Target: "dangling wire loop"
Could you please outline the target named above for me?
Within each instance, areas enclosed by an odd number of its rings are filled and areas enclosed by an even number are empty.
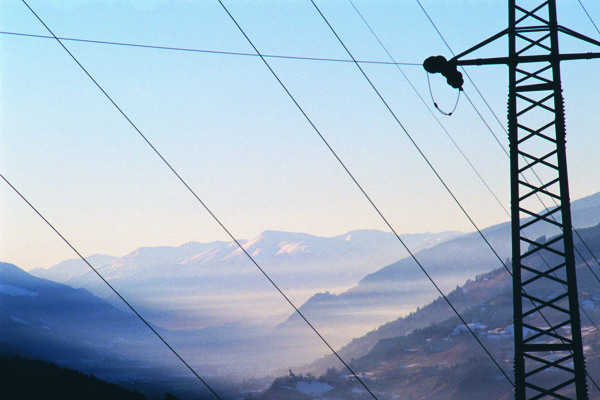
[[[429,91],[434,107],[442,114],[446,116],[451,116],[454,112],[456,109],[459,102],[460,97],[462,90],[463,92],[462,86],[459,90],[458,88],[458,93],[457,97],[456,102],[451,112],[446,112],[439,108],[438,104],[435,101],[432,91],[431,84],[429,76],[431,74],[427,73],[426,72],[429,90]]]

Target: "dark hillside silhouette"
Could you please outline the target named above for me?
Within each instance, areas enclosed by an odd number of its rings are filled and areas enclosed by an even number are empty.
[[[106,399],[117,400],[147,400],[146,396],[137,392],[124,389],[117,385],[103,381],[93,376],[74,370],[60,367],[50,362],[27,359],[17,355],[9,356],[0,354],[0,386],[2,390],[2,397],[7,400],[77,400],[81,399],[94,400],[102,400]]]

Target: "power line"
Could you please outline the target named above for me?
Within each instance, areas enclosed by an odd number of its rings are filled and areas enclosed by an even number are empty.
[[[510,214],[473,165],[462,150],[450,135],[449,133],[443,125],[427,105],[423,98],[409,79],[398,65],[397,68],[429,111],[466,161],[474,171],[482,182],[490,192],[507,215],[510,217]],[[368,22],[352,1],[353,0],[348,0],[361,19],[393,62],[395,60]],[[600,329],[598,326],[591,318],[584,309],[580,305],[580,310],[584,313],[590,322],[600,333]],[[474,108],[483,120],[483,122],[487,124],[479,112],[469,98],[469,100]],[[576,247],[575,249],[587,265],[587,262]],[[593,254],[581,237],[580,238],[590,253]],[[542,255],[541,258],[549,268],[549,265]],[[588,264],[591,273],[598,279],[596,275]],[[512,277],[512,272],[505,267],[508,272]],[[503,149],[502,144],[498,142]],[[493,136],[497,139],[495,135]],[[546,318],[542,315],[544,319]]]
[[[507,157],[509,157],[509,153],[500,141],[475,105],[465,92],[465,95],[472,106],[495,140]],[[435,23],[419,0],[416,0],[421,9],[439,36],[453,56],[455,55],[452,49]],[[491,107],[475,83],[470,77],[465,69],[462,68],[471,83],[485,104],[505,133],[508,133]],[[571,226],[571,228],[581,241],[584,246],[599,266],[600,266],[600,262],[593,252],[574,226]],[[582,255],[578,248],[575,245],[574,248],[580,256],[596,280],[600,283],[600,279],[592,269],[589,263]],[[548,211],[548,208],[537,192],[536,197],[540,202],[543,208]],[[596,26],[591,17],[581,2],[580,0],[579,2],[581,6],[594,26]],[[541,179],[534,169],[532,167],[531,171],[539,182],[542,183]],[[552,198],[555,206],[558,206],[556,199]],[[556,222],[555,216],[551,214],[551,218]],[[523,157],[524,163],[529,164],[527,160]],[[523,176],[523,178],[527,183],[528,181],[527,177]]]
[[[463,213],[478,232],[482,238],[488,245],[492,251],[502,264],[504,264],[504,262],[482,233],[481,231],[456,197],[452,191],[447,185],[444,180],[430,161],[404,126],[386,101],[359,64],[356,61],[355,64],[388,111],[418,152],[437,178],[459,207]],[[354,59],[354,57],[326,18],[315,3],[311,0],[311,2],[319,13],[342,46],[349,55],[350,57]]]
[[[443,125],[427,105],[423,98],[398,64],[397,68],[423,103],[457,149],[501,207],[509,217],[510,214],[474,166]],[[352,0],[348,0],[361,19],[392,61],[395,62],[394,58],[355,5]],[[482,115],[466,93],[465,93],[470,103],[505,154],[509,156],[507,151],[492,130],[485,120]],[[421,8],[429,20],[452,54],[454,54],[452,50],[439,30],[419,1],[417,0]],[[592,257],[600,264],[592,251],[576,229],[573,227],[574,232],[575,232]],[[575,249],[578,253],[592,274],[600,284],[600,279],[592,269],[577,247]],[[499,122],[498,118],[472,80],[471,82],[487,106]],[[547,211],[548,208],[537,194],[536,196]],[[532,170],[537,179],[541,182],[539,176]],[[594,325],[596,324],[590,318],[590,322]],[[526,177],[523,178],[527,181]]]
[[[352,0],[348,0],[351,5],[366,26],[388,56],[396,66],[398,71],[399,71],[434,119],[458,151],[493,197],[506,214],[510,217],[510,213],[505,207],[491,188],[454,139],[446,128],[435,114],[429,107],[425,100],[399,65],[396,63],[394,58],[382,41],[362,14],[355,5]]]
[[[399,66],[397,68],[430,112],[430,113],[442,128],[463,157],[471,167],[499,204],[508,216],[510,217],[510,213],[508,211],[502,204],[470,161],[450,135],[443,125],[435,115],[429,108],[420,94]],[[393,60],[392,56],[389,52],[386,47],[354,4],[352,0],[348,0],[354,9],[387,54]],[[586,315],[591,323],[600,331],[600,329],[580,305],[581,311]],[[542,317],[550,327],[551,325],[540,311]],[[512,272],[503,264],[510,276],[512,276]],[[550,267],[542,255],[541,258],[548,267]],[[591,377],[590,378],[595,386],[598,387]],[[593,271],[589,270],[595,275]]]
[[[218,0],[224,10],[254,50],[261,58],[265,65],[269,70],[320,138],[339,163],[384,222],[397,238],[433,285],[473,336],[496,365],[509,382],[514,386],[512,381],[500,366],[491,354],[475,334],[461,315],[437,285],[433,279],[427,272],[391,225],[343,162],[312,121],[266,60],[236,20],[221,0]],[[353,374],[372,397],[376,398],[372,391],[367,387],[333,349],[330,348],[338,358]],[[358,65],[351,53],[347,52],[357,66]]]
[[[215,391],[183,358],[152,326],[113,286],[109,283],[97,269],[93,267],[89,261],[63,236],[53,224],[49,222],[39,210],[0,172],[0,176],[21,199],[50,227],[84,262],[119,298],[146,326],[188,369],[194,376],[202,382],[205,386],[217,399],[221,400],[221,398]]]
[[[510,217],[510,212],[505,208],[477,170],[470,161],[466,155],[457,144],[443,125],[427,105],[423,98],[409,79],[399,66],[397,68],[410,85],[429,111],[430,113],[446,133],[449,138],[466,161],[471,167],[499,204],[506,214]],[[380,45],[392,60],[393,61],[393,57],[387,49],[386,47],[354,4],[352,0],[348,0],[351,5],[376,39]],[[512,273],[504,263],[503,266],[512,277]],[[543,256],[542,259],[548,265]],[[590,320],[593,324],[595,323]]]
[[[486,100],[464,68],[462,68],[470,81],[496,120],[505,132],[506,130]],[[453,55],[455,55],[447,42],[419,0],[416,0],[418,4],[442,40]],[[510,156],[481,114],[469,98],[469,101],[496,141],[507,156]],[[593,270],[588,262],[583,256],[577,247],[573,246],[574,249],[582,259],[596,280],[600,283],[600,280]],[[600,265],[600,263],[574,226],[569,227],[574,231],[596,262]],[[594,322],[580,304],[579,308],[599,332],[600,330],[599,326]],[[598,28],[580,0],[579,3],[598,32]],[[600,388],[593,378],[586,371],[586,375],[597,389],[600,391]],[[546,211],[550,211],[537,192],[536,196]],[[541,179],[535,170],[531,169],[534,175],[541,184]],[[540,314],[550,328],[552,327],[544,315],[539,311]],[[539,256],[549,269],[550,267],[542,255]],[[556,199],[553,199],[555,206],[558,207]],[[527,178],[523,175],[524,182],[528,182]],[[556,221],[555,215],[551,215],[551,218]],[[523,158],[526,164],[529,164],[525,158]],[[557,274],[553,273],[554,277]]]
[[[161,158],[166,164],[166,160],[161,156],[160,155],[156,150],[148,141],[145,137],[144,138],[153,149]],[[177,174],[168,163],[167,164],[173,171],[177,176],[179,179],[183,181],[181,177],[178,175]],[[265,274],[267,277],[275,287],[279,290],[276,285],[275,285],[273,281],[271,281],[269,277]],[[359,61],[353,60],[349,62],[359,63],[357,62]],[[65,48],[66,51],[74,58],[70,52]],[[124,115],[127,120],[133,125],[129,119]],[[103,91],[101,87],[100,88],[104,93],[108,98],[108,95]],[[96,80],[95,82],[91,76],[90,77],[94,82],[95,83],[99,86],[96,82]],[[54,38],[56,39],[60,42],[59,38],[55,37]],[[343,60],[333,60],[334,61],[345,61]],[[284,295],[282,291],[281,293],[285,298],[285,293]],[[310,324],[305,318],[305,320],[310,326]],[[124,113],[117,107],[122,114]],[[207,207],[200,201],[205,208]],[[291,303],[289,300],[289,299],[286,298],[287,301]],[[246,251],[240,246],[244,252]],[[113,103],[116,107],[117,105],[113,102]],[[256,266],[260,269],[260,268],[257,264]],[[264,270],[263,272],[261,268],[261,273],[262,271],[264,275]],[[253,258],[248,255],[250,258],[251,259]],[[295,310],[299,312],[297,313],[300,313],[297,309]],[[81,64],[77,63],[82,67]],[[111,100],[109,96],[109,98],[111,101],[112,102],[112,98]],[[260,54],[256,54],[259,56],[260,56]],[[140,133],[138,129],[138,133],[142,134]],[[211,211],[207,209],[209,212]],[[314,331],[318,334],[318,332]],[[300,315],[304,318],[301,314]],[[329,60],[329,61],[333,61],[331,60]],[[184,184],[186,183],[184,182],[183,182]],[[199,197],[198,200],[200,200]],[[236,239],[234,238],[233,238],[234,240]],[[75,61],[77,61],[76,59]],[[228,231],[227,233],[229,233]],[[237,23],[236,24],[237,26]],[[239,25],[238,26],[239,28]],[[62,43],[61,44],[62,46]],[[64,45],[63,46],[64,48]],[[261,57],[262,59],[262,56]],[[263,60],[264,62],[264,59]],[[85,69],[84,70],[85,72]],[[86,72],[87,74],[87,71]],[[89,74],[88,75],[89,77]],[[135,126],[134,127],[135,129]],[[136,129],[137,131],[137,128]],[[189,190],[189,187],[188,188]],[[212,213],[211,214],[212,216]],[[214,218],[214,215],[213,216]],[[218,223],[218,220],[217,221]],[[239,243],[238,244],[239,246]],[[293,307],[293,304],[292,305]],[[463,321],[464,323],[464,320]]]
[[[452,49],[435,23],[429,15],[419,0],[416,0],[421,9],[434,28],[438,35],[452,54],[455,55]],[[474,82],[470,77],[464,67],[463,70],[485,104],[506,134],[507,132],[497,116],[483,95],[479,90]],[[491,128],[487,123],[482,115],[468,96],[467,97],[472,106],[495,139],[498,144],[506,155],[508,158],[509,155],[506,149],[498,139]],[[600,261],[598,259],[581,236],[576,228],[572,226],[573,231],[574,231],[595,261],[600,265]],[[596,275],[587,261],[578,249],[574,246],[575,249],[597,281],[600,283],[600,278]],[[598,30],[589,13],[580,0],[577,0],[594,26]],[[538,194],[536,196],[546,211],[550,211]],[[541,179],[534,169],[532,172],[538,181],[541,183]],[[556,222],[555,216],[551,214],[551,218]],[[554,198],[553,199],[555,206],[559,206]],[[527,177],[523,176],[523,177],[527,183],[528,181]],[[590,318],[590,322],[594,322]]]
[[[255,45],[245,32],[231,13],[221,0],[218,0],[219,3],[235,25],[260,58],[299,110],[303,115],[307,121],[325,144],[362,192],[373,205],[373,203],[342,161],[338,156],[300,105],[266,60],[261,54]],[[352,374],[363,387],[373,398],[377,400],[375,395],[353,370],[329,344],[319,335],[324,342],[338,359]],[[300,316],[316,331],[298,310],[297,311]]]
[[[594,21],[586,8],[583,4],[581,0],[578,0],[579,3],[582,8],[592,24],[598,33],[600,34],[600,30]]]
[[[441,39],[454,57],[455,55],[450,46],[435,23],[429,15],[419,0],[415,0]],[[473,86],[489,109],[496,118],[497,121],[504,130],[503,125],[477,87],[464,68],[461,68]],[[504,149],[503,146],[493,131],[485,121],[484,121],[490,132],[501,147]],[[482,120],[483,120],[483,117],[477,109],[471,99],[467,97],[467,98]]]
[[[350,3],[355,10],[367,26],[371,32],[375,37],[379,43],[390,57],[393,61],[393,58],[384,45],[370,26],[356,7],[352,2],[353,1],[349,0]],[[313,3],[321,15],[325,20],[327,24],[333,32],[343,46],[346,50],[349,53],[348,49],[346,47],[342,42],[338,35],[335,32],[332,27],[318,8],[314,2]],[[496,361],[487,350],[485,347],[484,348],[494,363],[499,367],[502,372],[504,372],[499,366],[496,362]],[[361,71],[365,77],[369,82],[373,88],[377,93],[379,95],[378,91],[375,88],[364,72],[363,72],[361,68]],[[547,323],[550,328],[551,326],[551,325],[541,311],[539,312],[544,321]],[[592,323],[595,327],[596,325],[591,319],[587,313],[582,309],[583,313],[589,318],[591,323]],[[591,376],[588,375],[588,376],[596,388],[598,388],[598,386]],[[512,273],[511,272],[503,262],[502,263],[504,267],[511,276],[512,276]],[[481,344],[473,331],[472,333],[476,340]],[[398,66],[398,68],[404,77],[406,78],[406,77],[402,72],[400,68]],[[505,375],[511,384],[512,384],[512,382],[508,377],[506,374]],[[419,93],[417,92],[418,95],[421,100],[423,100]],[[411,88],[412,86],[414,90],[414,86],[411,83]],[[545,262],[546,262],[543,258],[542,256],[542,260]],[[494,250],[492,247],[492,251],[496,252]],[[357,65],[359,68],[360,70],[360,66]],[[532,303],[533,305],[533,301],[531,299]],[[451,307],[453,306],[450,303]],[[502,207],[505,211],[504,207]],[[350,56],[352,57],[351,53]],[[468,158],[467,161],[469,161]],[[471,164],[470,161],[469,164]],[[467,328],[469,328],[468,325]],[[381,99],[381,94],[380,97]],[[459,150],[460,152],[460,147]],[[461,153],[462,155],[462,150]]]
[[[494,138],[507,157],[509,157],[508,152],[502,144],[477,108],[465,92],[467,98],[480,118]],[[419,0],[416,0],[421,9],[450,52],[455,55],[452,49],[447,42],[435,23],[429,15]],[[479,90],[464,68],[462,69],[490,111],[503,129],[505,133],[507,133],[504,127],[481,92]],[[573,230],[582,242],[594,260],[600,265],[600,262],[583,239],[576,228],[572,226]],[[600,278],[592,271],[591,267],[585,258],[581,254],[579,250],[576,247],[575,249],[580,255],[592,274],[600,284]],[[578,1],[590,19],[591,22],[596,26],[581,1]],[[544,209],[548,210],[548,208],[537,193],[536,196],[544,208]],[[541,182],[541,180],[537,173],[532,168],[532,172],[539,182]],[[554,204],[558,206],[555,199],[553,199]],[[555,218],[552,214],[551,218],[555,221]],[[527,177],[523,177],[527,183]]]
[[[295,311],[305,322],[321,340],[344,365],[369,393],[373,398],[377,400],[377,398],[366,385],[333,348],[328,342],[310,322],[299,309],[283,291],[270,277],[265,271],[226,227],[220,220],[200,198],[181,176],[139,129],[93,77],[77,59],[55,35],[52,31],[26,2],[27,1],[23,0],[22,1],[58,42],[61,46],[78,65],[127,121],[154,152],[203,207],[215,221],[273,286]]]
[[[481,232],[477,227],[445,183],[424,154],[412,139],[395,114],[363,70],[358,63],[355,63],[365,78],[390,112],[394,118],[407,135],[411,141],[440,180],[472,223],[486,242],[490,248],[508,271],[508,269],[504,263],[499,257],[495,251]],[[353,56],[334,29],[313,0],[311,2],[328,26],[349,55],[352,59]],[[471,332],[473,336],[479,343],[512,385],[512,382],[490,353],[486,349],[473,332]],[[352,2],[350,2],[382,46],[385,48],[368,24],[360,14]],[[452,308],[454,310],[454,308],[447,298],[440,292],[440,293]],[[541,316],[549,324],[544,315]],[[459,319],[460,317],[464,324],[464,321],[458,313]],[[434,284],[437,290],[437,285]],[[469,328],[466,322],[465,325]]]
[[[117,46],[143,48],[148,49],[172,51],[202,53],[221,55],[239,56],[248,57],[258,57],[256,53],[251,53],[224,51],[200,49],[176,47],[163,46],[139,44],[133,43],[104,41],[89,39],[58,37],[25,33],[12,32],[6,31],[0,31],[0,34],[24,37],[47,39],[87,43]],[[284,55],[262,55],[266,58],[298,60],[346,63],[353,63],[353,61],[348,59],[308,57]],[[411,63],[405,62],[401,63],[381,61],[362,60],[358,63],[367,64],[392,65],[421,66],[421,63]]]
[[[465,90],[465,96],[480,119],[485,125],[495,141],[499,146],[505,155],[509,158],[509,153],[499,139],[474,103]],[[471,79],[464,68],[462,66],[461,68],[479,95],[487,106],[490,111],[493,115],[498,123],[501,124],[499,119],[490,106],[487,102],[485,98]],[[505,133],[508,134],[505,128],[501,125]]]
[[[448,192],[478,231],[483,238],[490,247],[489,243],[478,228],[449,188],[425,155],[402,124],[393,111],[369,78],[356,61],[354,63],[388,110],[397,123],[405,133],[411,142],[418,151]],[[456,314],[482,348],[495,364],[501,372],[512,385],[515,385],[485,346],[470,328],[466,322],[447,297],[435,283],[431,277],[408,248],[404,246],[414,260],[442,297]],[[311,2],[328,27],[351,58],[356,60],[327,19],[313,0]],[[501,261],[501,259],[492,247],[492,250]],[[398,235],[396,234],[397,238],[403,243]],[[388,224],[394,233],[393,228]]]

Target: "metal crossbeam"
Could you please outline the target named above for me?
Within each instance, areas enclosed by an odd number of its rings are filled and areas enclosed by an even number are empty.
[[[599,42],[559,25],[557,21],[556,0],[509,0],[509,27],[448,61],[452,66],[506,64],[509,68],[508,128],[510,149],[512,248],[515,358],[515,399],[520,400],[555,399],[588,400],[577,291],[565,144],[565,118],[560,73],[560,61],[600,58],[600,53],[561,54],[559,50],[559,33],[599,46]],[[508,57],[477,59],[462,59],[467,55],[504,36],[508,36],[509,48]],[[555,236],[548,240],[544,237],[533,240],[528,232],[553,231]],[[540,207],[540,201],[552,201],[555,207]]]
[[[558,36],[555,1],[546,1],[536,7],[518,6],[512,1],[509,19],[509,103],[509,139],[511,147],[511,159],[513,251],[513,283],[515,342],[515,369],[516,381],[515,396],[516,400],[554,398],[583,400],[588,399],[578,304],[566,163],[564,111],[560,74]],[[558,226],[563,233],[549,242],[539,243],[525,239],[525,229],[554,222],[547,217],[551,212],[532,212],[539,207],[532,194],[558,198]],[[543,251],[551,251],[550,269],[566,283],[557,282],[542,271],[538,272],[540,257],[530,257]],[[542,172],[536,171],[542,182],[531,180],[529,184],[518,178],[522,174],[526,174],[534,167],[545,167]],[[528,343],[544,345],[545,358],[537,356],[537,349],[528,347]],[[539,61],[524,64],[518,59],[525,56],[546,57]],[[524,311],[525,299],[534,301],[536,307]],[[524,329],[537,333],[525,338]],[[548,286],[553,288],[553,298],[548,298]],[[534,30],[528,23],[533,19],[537,25]],[[527,296],[523,295],[523,286],[527,286]],[[546,318],[540,319],[536,313],[542,313]],[[542,122],[542,129],[535,129]],[[564,355],[553,360],[559,353]],[[549,372],[554,379],[548,379]],[[519,156],[527,154],[527,158]],[[546,161],[541,164],[537,160]],[[529,163],[528,158],[535,162]]]

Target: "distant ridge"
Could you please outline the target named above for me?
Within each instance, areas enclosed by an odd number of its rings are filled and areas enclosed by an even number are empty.
[[[362,325],[380,326],[401,316],[407,315],[417,307],[427,304],[437,298],[438,294],[411,258],[404,258],[367,275],[356,285],[350,289],[339,294],[329,293],[316,294],[300,307],[301,311],[312,321],[335,343],[342,347],[345,343],[343,339],[348,337],[359,338],[365,334],[354,328]],[[418,259],[446,294],[469,279],[501,267],[501,263],[477,233],[472,232],[451,239],[416,253]],[[579,228],[577,232],[590,232],[585,227],[597,225],[600,221],[600,192],[577,201],[573,202],[573,219]],[[503,223],[483,229],[483,233],[498,253],[502,260],[509,263],[511,254],[511,240],[510,223]],[[301,329],[303,324],[297,314],[292,314],[278,328],[289,332]],[[351,353],[353,357],[368,349],[367,341],[362,341]],[[530,237],[551,236],[559,232],[529,231]],[[586,254],[585,248],[575,235],[576,239],[575,246]],[[587,245],[594,243],[595,238],[588,238]],[[596,255],[600,257],[600,250]]]
[[[363,336],[354,339],[338,352],[346,359],[358,359],[368,354],[378,345],[383,346],[384,341],[403,337],[412,333],[416,330],[440,323],[447,319],[455,319],[454,315],[442,299],[438,298],[406,316],[384,324]],[[479,307],[487,302],[498,307],[498,313],[504,315],[497,323],[509,325],[512,323],[512,284],[507,272],[502,268],[498,268],[490,272],[473,277],[464,284],[449,293],[449,298],[461,313]],[[578,268],[578,281],[581,305],[596,323],[600,322],[600,284],[592,275],[583,259],[577,256],[576,261]],[[579,232],[595,255],[600,255],[600,224],[592,227],[580,229]],[[302,370],[317,373],[321,373],[331,366],[338,366],[337,361],[332,355],[327,356],[307,366]],[[585,251],[586,260],[596,274],[600,274],[598,265],[594,260],[589,252]],[[582,315],[582,324],[588,328],[591,324],[586,316]],[[576,237],[575,246],[582,248],[580,240]],[[480,313],[479,320],[485,319],[484,315]],[[486,312],[483,308],[479,312]],[[491,310],[488,306],[487,313]],[[600,332],[595,333],[600,337]]]
[[[149,321],[170,331],[176,344],[183,348],[208,371],[217,374],[267,374],[275,368],[306,364],[327,353],[314,336],[306,333],[306,325],[290,312],[290,308],[233,243],[217,242],[206,244],[192,242],[181,246],[142,248],[117,259],[108,258],[108,263],[96,266],[126,298],[135,299],[138,308]],[[404,257],[397,240],[392,234],[362,229],[326,239],[309,234],[268,231],[243,243],[248,250],[334,347],[342,349],[343,355],[352,358],[362,357],[387,335],[402,334],[435,321],[435,314],[429,314],[429,319],[410,317],[410,312],[435,300],[438,295],[410,258]],[[459,234],[448,232],[437,234],[402,235],[412,249],[421,248],[416,254],[446,294],[469,280],[500,267],[499,261],[476,233]],[[70,284],[112,301],[102,282],[82,264],[80,275],[64,274]],[[503,260],[510,258],[510,228],[508,222],[483,229]],[[574,204],[574,219],[590,224],[600,222],[599,197],[595,195]],[[395,330],[393,322],[406,317],[405,330]],[[8,318],[8,325],[25,329],[24,323]],[[223,349],[228,349],[235,357],[223,356]],[[22,292],[24,299],[33,300],[31,293]],[[143,348],[143,344],[132,341],[132,348]]]
[[[142,307],[151,308],[151,319],[162,326],[195,329],[243,320],[284,317],[288,309],[261,274],[233,242],[190,243],[175,247],[165,246],[140,248],[120,258],[98,255],[91,257],[90,262],[106,279],[120,288],[125,296],[137,298]],[[406,255],[393,234],[374,230],[356,230],[332,237],[323,237],[302,233],[266,231],[254,238],[240,241],[243,246],[282,288],[301,304],[314,293],[324,290],[339,292],[351,287],[366,275]],[[31,274],[75,287],[82,287],[103,298],[112,299],[103,282],[80,260],[69,260],[45,270],[35,269]],[[413,249],[427,248],[461,235],[457,232],[405,234],[405,239]],[[274,294],[255,306],[258,310],[249,315],[249,298],[265,297],[265,292]],[[189,312],[192,302],[197,311]],[[209,304],[203,299],[213,295]],[[158,315],[158,308],[163,309],[162,315]],[[178,301],[185,297],[185,304]]]

